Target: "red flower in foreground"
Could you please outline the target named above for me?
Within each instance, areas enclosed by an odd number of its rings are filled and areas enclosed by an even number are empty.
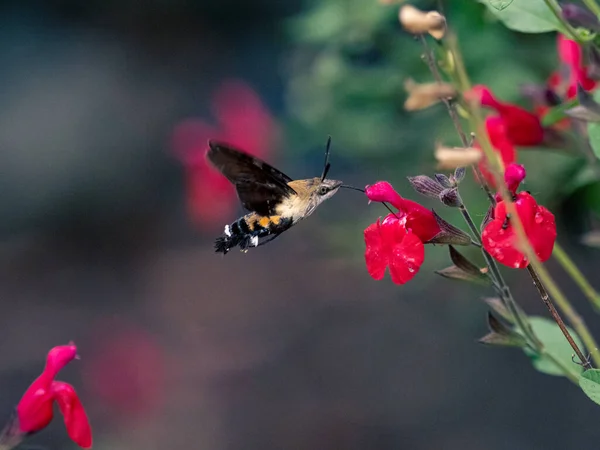
[[[375,279],[380,280],[384,277],[385,269],[389,267],[392,281],[397,284],[403,284],[411,280],[417,273],[424,260],[424,243],[430,240],[442,231],[432,211],[415,202],[401,197],[388,182],[379,182],[371,186],[366,186],[366,196],[372,201],[391,203],[399,211],[395,214],[389,214],[383,221],[379,220],[364,230],[364,237],[366,246],[365,257],[368,272]]]
[[[59,371],[76,356],[77,349],[74,343],[67,345],[54,347],[48,354],[45,368],[42,373],[30,386],[24,394],[17,406],[18,429],[23,434],[30,434],[39,431],[47,426],[53,418],[53,405],[55,400],[63,416],[68,435],[78,445],[83,448],[92,448],[92,437],[91,428],[85,411],[73,387],[66,383],[54,380]]]
[[[517,155],[516,150],[506,135],[504,123],[500,117],[494,116],[486,117],[485,124],[488,138],[492,146],[502,161],[504,167],[507,167],[516,161]],[[489,163],[484,153],[484,157],[479,163],[479,168],[487,183],[494,188],[497,188],[495,180],[489,169]],[[481,149],[480,145],[476,142],[474,146]]]
[[[390,213],[382,222],[378,221],[364,230],[364,237],[366,245],[365,258],[368,272],[374,279],[379,280],[383,279],[387,266],[389,268],[392,281],[397,284],[404,284],[412,279],[418,271],[424,260],[424,244],[416,235],[406,228],[405,222]]]
[[[538,258],[544,263],[551,255],[557,233],[554,215],[544,207],[537,204],[536,200],[528,192],[521,192],[515,195],[514,201],[516,209],[530,243]],[[493,218],[485,227],[482,233],[482,243],[486,251],[500,263],[512,268],[526,268],[529,262],[523,253],[518,250],[516,233],[507,214],[505,202],[500,200],[495,207],[493,213]],[[519,181],[525,177],[524,168],[514,165],[517,167],[509,167],[505,176],[510,187],[517,188]]]
[[[235,191],[231,183],[210,165],[205,159],[208,139],[217,139],[232,144],[249,153],[262,158],[267,157],[275,142],[277,133],[277,127],[273,118],[256,93],[247,85],[240,81],[227,81],[221,84],[213,96],[212,108],[214,116],[218,119],[219,126],[214,126],[201,119],[190,119],[177,126],[173,135],[173,151],[184,165],[187,189],[187,200],[189,213],[193,221],[201,227],[221,226],[232,215],[237,204]]]
[[[495,98],[489,89],[481,84],[473,87],[471,91],[464,94],[466,99],[479,101],[482,106],[494,109],[498,114],[504,124],[506,136],[513,145],[522,146],[535,146],[541,144],[544,139],[544,130],[538,117],[534,114],[516,105],[501,102]]]
[[[423,242],[427,242],[437,235],[441,230],[432,211],[421,205],[416,202],[401,197],[388,182],[382,181],[366,187],[365,192],[369,200],[379,202],[388,202],[398,209],[397,217],[403,220],[407,229],[414,233]]]

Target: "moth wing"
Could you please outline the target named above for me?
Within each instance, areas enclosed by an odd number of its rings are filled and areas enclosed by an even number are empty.
[[[207,157],[218,170],[235,185],[239,197],[244,208],[262,215],[271,215],[275,213],[274,208],[280,203],[283,198],[297,194],[287,183],[294,181],[289,177],[260,159],[247,154],[228,145],[210,140]]]

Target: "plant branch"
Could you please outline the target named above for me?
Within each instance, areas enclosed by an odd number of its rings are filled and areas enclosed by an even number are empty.
[[[584,355],[574,340],[561,317],[549,297],[548,293],[539,278],[535,270],[530,263],[527,268],[534,285],[537,289],[542,300],[548,309],[553,318],[558,325],[561,331],[571,346],[573,350],[586,370],[593,369],[588,359]]]
[[[600,311],[600,295],[589,282],[569,256],[556,241],[553,251],[553,256],[574,281],[583,293],[597,310]]]
[[[566,34],[570,35],[569,37],[579,43],[581,43],[581,40],[578,35],[575,29],[564,19],[562,15],[562,11],[559,4],[554,0],[544,0],[545,4],[550,10],[558,21],[565,28]]]
[[[494,152],[484,128],[479,105],[475,103],[470,103],[470,118],[471,126],[475,130],[483,150],[490,164],[490,169],[499,188],[499,192],[506,206],[507,212],[511,218],[511,224],[515,231],[519,248],[525,255],[552,297],[591,353],[592,358],[596,366],[600,365],[600,357],[596,343],[584,322],[574,309],[546,269],[539,260],[530,243],[510,194],[507,189],[503,179],[503,174],[498,162],[494,156]],[[449,40],[457,70],[462,80],[461,90],[467,90],[470,84],[455,40]]]

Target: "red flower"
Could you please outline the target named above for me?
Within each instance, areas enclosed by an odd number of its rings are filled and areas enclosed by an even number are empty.
[[[513,145],[522,146],[535,146],[541,144],[544,138],[544,130],[538,117],[534,114],[516,105],[501,102],[497,100],[486,86],[478,85],[473,87],[470,92],[465,93],[466,100],[477,100],[482,105],[493,109],[498,113],[504,124],[506,136]]]
[[[534,198],[527,192],[516,193],[514,202],[518,214],[530,243],[538,258],[544,263],[551,255],[555,240],[557,235],[554,215],[544,207],[537,204]],[[505,201],[500,200],[494,208],[493,219],[487,224],[482,233],[482,242],[486,251],[500,263],[513,268],[525,268],[529,262],[522,252],[517,249],[516,234],[510,220],[507,216]],[[506,175],[507,182],[513,177],[513,185],[519,177],[519,172],[523,175],[525,171],[520,171],[517,166],[512,174]]]
[[[205,159],[208,139],[216,139],[230,143],[249,153],[262,158],[267,157],[275,142],[277,135],[277,126],[271,115],[258,96],[248,85],[240,81],[226,81],[220,85],[213,96],[212,110],[219,123],[218,127],[209,124],[201,119],[191,119],[182,123],[175,128],[173,136],[173,150],[184,166],[185,170],[188,209],[192,220],[198,225],[205,228],[220,227],[222,223],[230,218],[237,206],[237,198],[233,187],[230,182],[211,166]]]
[[[506,184],[509,191],[514,195],[520,184],[524,180],[526,176],[526,171],[524,165],[515,164],[511,164],[506,167],[504,178]]]
[[[403,284],[411,280],[417,273],[424,260],[424,244],[440,233],[441,229],[432,211],[413,201],[401,197],[388,182],[382,181],[366,187],[365,192],[370,201],[388,202],[398,209],[398,213],[388,215],[382,222],[378,221],[364,230],[364,237],[366,246],[365,257],[368,272],[374,279],[381,280],[384,275],[386,267],[389,267],[392,281],[397,284]]]
[[[595,88],[596,82],[587,76],[587,69],[583,63],[583,53],[580,45],[576,42],[565,37],[561,34],[558,34],[557,41],[557,47],[559,58],[566,70],[560,70],[552,74],[548,82],[549,87],[568,99],[574,98],[576,94],[577,84],[580,83],[585,90],[591,90]]]
[[[390,213],[382,222],[378,221],[364,230],[364,237],[366,246],[365,257],[368,272],[375,280],[382,280],[387,266],[389,268],[392,281],[397,284],[404,284],[412,279],[418,271],[424,260],[424,245],[417,235],[408,230],[404,221]]]
[[[423,242],[427,242],[437,235],[441,230],[432,211],[421,205],[413,201],[404,198],[399,195],[388,182],[382,181],[366,187],[365,192],[369,200],[379,202],[388,202],[398,209],[396,216],[404,221],[407,229],[413,233]]]
[[[504,168],[516,161],[517,155],[516,150],[506,135],[504,123],[500,117],[496,116],[491,116],[486,118],[485,123],[488,138],[493,148],[501,158]],[[484,154],[484,158],[480,161],[478,166],[487,183],[493,188],[497,187],[493,176],[489,169],[489,164]],[[481,148],[478,142],[473,145],[477,148]]]
[[[17,406],[17,414],[19,431],[24,434],[34,433],[46,427],[51,421],[53,417],[53,403],[56,401],[63,416],[67,431],[72,440],[83,448],[90,448],[92,444],[92,437],[91,428],[85,411],[73,387],[66,383],[54,380],[58,372],[69,362],[76,357],[76,346],[71,342],[69,345],[53,347],[48,354],[45,368],[41,375],[33,382],[24,394]]]

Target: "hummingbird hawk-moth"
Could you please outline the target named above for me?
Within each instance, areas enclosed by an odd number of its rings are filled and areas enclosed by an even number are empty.
[[[215,251],[224,254],[238,245],[242,251],[268,243],[309,215],[324,201],[330,198],[342,187],[352,188],[337,180],[326,179],[330,167],[329,160],[330,137],[327,143],[323,173],[320,177],[298,180],[294,180],[265,162],[227,144],[210,140],[207,155],[208,159],[235,187],[242,206],[250,212],[232,223],[225,226],[223,235],[215,240]]]

